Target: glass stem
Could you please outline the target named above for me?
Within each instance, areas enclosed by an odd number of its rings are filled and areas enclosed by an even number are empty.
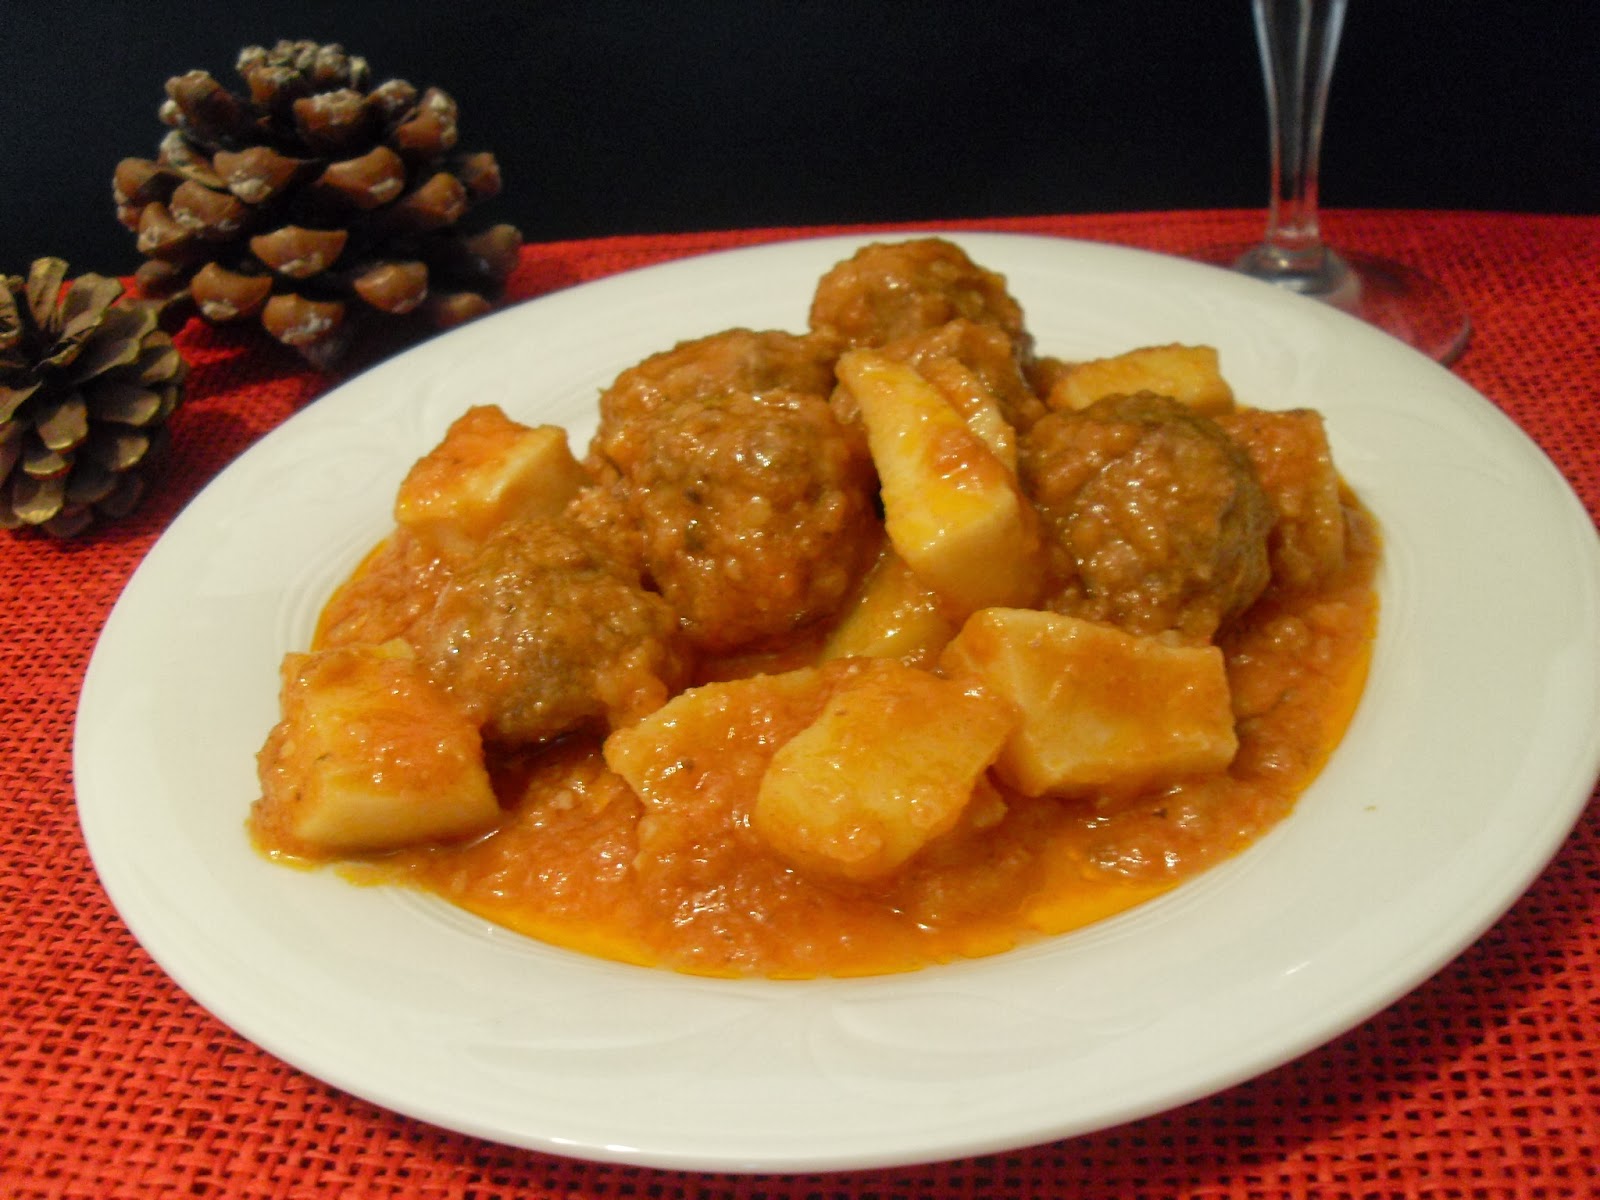
[[[1266,237],[1251,266],[1254,273],[1271,275],[1301,291],[1318,295],[1338,288],[1343,267],[1322,242],[1319,219],[1318,184],[1322,133],[1330,84],[1348,0],[1253,0],[1254,18],[1267,96],[1271,158],[1271,192]]]

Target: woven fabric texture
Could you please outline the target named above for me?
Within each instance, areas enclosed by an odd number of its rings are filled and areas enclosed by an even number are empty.
[[[180,508],[238,453],[340,380],[315,374],[258,339],[190,326],[178,343],[194,368],[160,485],[132,520],[78,543],[0,534],[0,815],[6,830],[0,849],[0,1195],[11,1200],[126,1200],[176,1196],[276,1200],[331,1196],[453,1200],[494,1198],[734,1196],[775,1200],[912,1197],[1214,1198],[1479,1197],[1577,1198],[1600,1195],[1600,814],[1592,804],[1550,866],[1503,919],[1433,979],[1349,1033],[1266,1075],[1168,1113],[1078,1139],[974,1159],[888,1171],[792,1177],[723,1177],[592,1164],[500,1147],[386,1112],[299,1073],[231,1033],[174,985],[132,938],[100,889],[76,822],[70,754],[78,688],[96,637],[124,582]],[[1325,222],[1334,241],[1423,265],[1468,302],[1476,330],[1457,373],[1499,406],[1546,450],[1594,516],[1600,501],[1600,218],[1453,213],[1331,212]],[[512,289],[519,299],[678,256],[840,229],[783,229],[607,239],[526,247]],[[968,223],[963,227],[1060,234],[1181,253],[1252,237],[1259,213],[1211,212],[1034,218]]]

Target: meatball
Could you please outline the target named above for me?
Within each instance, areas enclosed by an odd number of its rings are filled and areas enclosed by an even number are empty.
[[[717,654],[748,649],[835,612],[864,568],[875,544],[874,478],[861,430],[842,426],[830,408],[835,342],[820,336],[734,329],[678,345],[623,372],[601,398],[601,420],[587,463],[602,492],[575,506],[581,521],[628,554],[678,615],[691,644]]]
[[[688,662],[672,609],[563,519],[551,518],[509,524],[488,538],[471,558],[457,566],[430,609],[407,634],[434,681],[444,686],[491,740],[509,744],[540,742],[586,726],[622,725],[659,707],[686,679]]]
[[[821,278],[814,294],[809,317],[811,330],[835,338],[845,347],[876,346],[946,324],[958,318],[998,326],[1012,337],[1024,359],[1031,357],[1031,341],[1025,331],[1022,310],[1008,292],[1003,276],[978,266],[957,245],[936,237],[893,243],[874,243],[834,267]]]
[[[775,331],[756,332],[746,329],[734,329],[681,343],[624,371],[600,397],[600,423],[590,450],[606,464],[625,473],[646,455],[651,432],[662,414],[685,402],[734,393],[797,392],[827,396],[833,385],[834,344],[830,339]]]
[[[875,482],[862,433],[839,423],[824,397],[796,392],[732,393],[676,405],[669,419],[654,423],[639,460],[620,482],[640,532],[645,575],[678,614],[691,644],[717,654],[754,647],[835,612],[868,564],[876,545]]]
[[[1021,440],[1020,475],[1046,524],[1054,587],[1047,606],[1059,612],[1114,624],[1139,635],[1173,631],[1188,640],[1203,641],[1256,600],[1269,580],[1268,540],[1274,513],[1247,456],[1215,423],[1169,398],[1143,393],[1104,399],[1079,412],[1054,412],[1040,419]]]

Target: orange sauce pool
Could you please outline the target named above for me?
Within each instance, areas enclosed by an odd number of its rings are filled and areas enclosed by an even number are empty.
[[[1004,950],[1038,937],[1065,932],[1140,904],[1236,852],[1286,816],[1339,742],[1362,692],[1378,617],[1374,580],[1380,540],[1369,516],[1351,504],[1347,564],[1314,593],[1267,593],[1219,643],[1226,657],[1240,747],[1229,770],[1114,803],[1002,795],[1008,809],[997,825],[956,827],[885,882],[862,885],[808,878],[766,849],[750,827],[749,813],[766,759],[815,715],[803,705],[772,701],[722,734],[697,784],[696,805],[663,827],[601,758],[599,739],[574,736],[536,753],[492,763],[506,818],[493,832],[464,845],[418,847],[343,869],[358,881],[410,885],[528,936],[593,955],[707,975],[763,975],[782,978],[895,972]]]

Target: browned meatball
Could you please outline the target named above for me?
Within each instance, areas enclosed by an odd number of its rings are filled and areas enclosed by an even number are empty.
[[[1140,635],[1174,631],[1188,639],[1204,640],[1257,599],[1269,580],[1267,540],[1274,514],[1246,454],[1212,421],[1168,398],[1143,394],[1107,398],[1079,412],[1054,412],[1039,420],[1023,438],[1020,466],[1023,483],[1045,520],[1057,587],[1047,606],[1057,611],[1114,624]]]
[[[588,725],[623,724],[660,706],[687,678],[687,660],[674,614],[660,597],[642,589],[634,578],[580,535],[576,527],[559,518],[514,523],[494,533],[472,557],[455,569],[434,604],[407,635],[435,681],[447,688],[491,740],[512,744],[542,741]]]
[[[760,396],[734,393],[677,405],[668,419],[654,424],[642,457],[621,482],[642,537],[644,572],[678,614],[693,645],[717,653],[753,647],[834,612],[868,563],[877,539],[873,475],[862,435],[840,424],[823,397],[799,392],[770,392]]]
[[[647,445],[659,415],[684,402],[735,393],[800,392],[825,396],[832,388],[836,345],[829,339],[783,332],[734,329],[681,343],[624,371],[600,398],[600,424],[590,449],[617,470],[627,472],[648,453]]]
[[[1031,356],[1031,342],[1025,331],[1022,309],[1007,291],[1003,276],[976,265],[957,245],[936,237],[893,243],[874,243],[834,267],[819,280],[809,313],[812,330],[836,338],[846,346],[876,346],[962,318],[999,327],[1012,337],[1024,359]]]

